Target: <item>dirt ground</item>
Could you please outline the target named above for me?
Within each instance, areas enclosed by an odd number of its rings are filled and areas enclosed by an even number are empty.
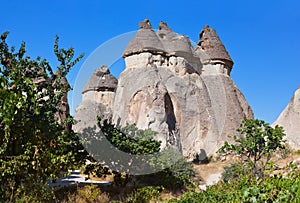
[[[222,160],[213,160],[206,164],[195,164],[194,167],[197,175],[201,180],[201,184],[206,182],[209,177],[213,174],[218,174],[223,172],[225,166],[229,166],[230,164],[235,162],[238,161],[238,158],[228,156]],[[272,156],[271,161],[274,163],[275,169],[274,173],[284,173],[289,163],[298,160],[298,165],[300,165],[300,153],[298,152],[278,152]]]

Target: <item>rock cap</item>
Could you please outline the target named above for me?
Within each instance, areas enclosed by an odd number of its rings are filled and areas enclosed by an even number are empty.
[[[174,33],[170,27],[168,27],[167,23],[161,21],[159,24],[159,30],[157,31],[157,35],[158,35],[164,47],[164,49],[169,56],[172,55],[184,57],[188,57],[188,58],[193,55],[193,48],[190,42],[189,38],[181,34]]]
[[[200,39],[196,46],[198,46],[196,52],[199,56],[202,63],[206,63],[212,60],[217,60],[224,61],[227,66],[231,69],[233,65],[233,61],[227,51],[224,45],[221,41],[215,30],[207,25],[201,30],[199,37]]]
[[[140,28],[134,37],[129,43],[125,49],[123,53],[123,57],[125,58],[126,57],[134,54],[138,54],[144,52],[159,53],[163,53],[165,52],[164,48],[162,44],[152,27],[149,20],[145,19],[144,21],[139,23],[139,28]]]
[[[118,81],[117,80],[110,72],[107,66],[106,65],[102,65],[100,68],[96,69],[92,76],[89,79],[87,83],[82,91],[82,95],[83,94],[89,91],[114,91],[116,90]]]

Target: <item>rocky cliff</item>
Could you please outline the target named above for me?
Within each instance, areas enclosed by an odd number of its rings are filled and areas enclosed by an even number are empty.
[[[243,95],[239,90],[230,77],[233,62],[217,34],[215,30],[206,26],[200,33],[199,42],[194,49],[188,37],[175,33],[163,21],[159,25],[159,30],[155,33],[148,19],[139,24],[139,29],[135,36],[129,43],[123,53],[126,66],[119,78],[116,87],[111,89],[110,102],[93,102],[98,106],[105,106],[111,110],[113,122],[121,126],[134,123],[141,129],[149,128],[158,132],[157,139],[162,142],[162,148],[170,146],[179,150],[187,158],[191,160],[196,157],[203,159],[215,153],[222,144],[229,139],[228,135],[234,134],[244,117],[253,118],[253,114]],[[94,101],[91,96],[84,96],[86,90],[83,90],[83,104],[87,101]],[[76,109],[75,119],[82,117]],[[91,88],[91,94],[95,95],[95,88]],[[97,77],[93,75],[90,80]]]
[[[273,124],[274,125],[278,125],[283,126],[284,130],[285,130],[287,143],[291,146],[291,148],[296,150],[300,150],[300,86],[299,86],[294,95],[287,106],[283,111],[278,118]]]

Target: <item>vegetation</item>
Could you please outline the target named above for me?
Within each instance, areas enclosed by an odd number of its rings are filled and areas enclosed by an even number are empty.
[[[159,199],[160,193],[165,189],[162,187],[143,187],[145,188],[140,188],[138,189],[134,192],[128,196],[125,202],[132,203],[147,203],[151,201],[158,201]]]
[[[273,128],[263,121],[257,120],[244,119],[241,126],[237,131],[243,136],[239,138],[234,137],[235,144],[230,144],[226,142],[219,152],[239,156],[242,162],[234,163],[227,167],[222,175],[224,181],[210,187],[205,191],[198,192],[194,191],[186,193],[178,200],[170,200],[169,202],[187,203],[188,202],[270,202],[300,202],[300,176],[299,172],[294,164],[290,163],[290,169],[286,176],[279,174],[272,174],[273,170],[272,169],[273,163],[270,161],[272,153],[279,149],[284,149],[284,145],[283,138],[285,135],[281,127],[277,126]]]
[[[197,192],[189,192],[185,194],[178,200],[170,200],[169,202],[183,203],[196,202],[202,203],[209,202],[209,203],[216,202],[281,202],[300,202],[300,178],[299,173],[295,175],[284,177],[281,175],[276,175],[272,177],[268,177],[263,180],[253,178],[252,176],[243,176],[238,180],[227,183],[220,182],[217,184],[210,187],[205,191]]]
[[[124,152],[136,155],[146,155],[155,153],[160,151],[160,142],[154,139],[154,137],[157,133],[149,129],[142,130],[137,128],[135,125],[128,125],[120,130],[112,124],[105,119],[101,125],[101,119],[99,116],[99,124],[101,131],[111,144],[120,150]]]
[[[230,144],[226,141],[224,145],[219,151],[221,153],[225,153],[230,154],[237,155],[241,156],[241,159],[244,163],[245,169],[250,169],[250,173],[257,177],[263,177],[263,171],[267,166],[271,166],[270,160],[272,153],[279,149],[284,149],[285,147],[283,139],[285,135],[282,127],[277,126],[273,127],[261,120],[256,119],[254,120],[245,118],[242,123],[240,128],[237,129],[237,132],[241,134],[241,137],[234,136],[235,144]]]
[[[65,203],[73,203],[75,202],[86,203],[84,202],[89,203],[95,202],[100,203],[108,203],[110,199],[108,194],[104,192],[102,192],[98,186],[91,184],[93,185],[88,185],[81,187],[77,187],[75,191],[71,192],[66,192],[65,196],[61,199],[63,199],[62,202]],[[62,193],[64,193],[65,192],[59,191]]]
[[[67,84],[59,82],[64,78],[69,71],[82,57],[82,55],[73,60],[74,54],[74,49],[59,49],[57,36],[54,45],[54,51],[59,63],[57,69],[60,74],[55,74],[47,61],[40,58],[32,59],[24,54],[26,53],[25,43],[22,43],[20,48],[16,51],[14,47],[9,47],[6,41],[9,32],[6,32],[1,35],[0,48],[0,136],[0,201],[12,201],[22,197],[24,194],[28,194],[27,199],[34,198],[41,199],[47,199],[49,193],[47,187],[49,180],[53,180],[61,176],[61,172],[72,168],[80,163],[81,159],[79,151],[81,147],[78,138],[74,133],[67,130],[66,127],[71,120],[69,116],[59,124],[56,116],[62,113],[59,107],[63,96],[68,92],[68,88]]]
[[[174,154],[174,150],[165,150],[158,155],[152,155],[160,151],[160,142],[154,139],[156,132],[149,129],[143,130],[138,129],[135,125],[128,125],[120,130],[106,120],[102,120],[99,116],[99,126],[103,135],[113,146],[124,152],[135,155],[131,161],[132,163],[136,162],[143,167],[152,167],[159,170],[152,174],[134,176],[127,172],[127,168],[125,166],[123,171],[114,171],[101,163],[106,160],[87,166],[85,172],[87,174],[93,173],[100,177],[104,177],[108,175],[114,175],[114,183],[118,185],[125,186],[126,184],[134,179],[136,184],[155,186],[162,186],[166,188],[179,188],[191,183],[191,179],[195,174],[192,164],[185,161],[183,157],[176,159],[176,163],[171,163],[175,156],[182,156],[178,154]],[[148,160],[140,159],[139,155],[150,155]]]

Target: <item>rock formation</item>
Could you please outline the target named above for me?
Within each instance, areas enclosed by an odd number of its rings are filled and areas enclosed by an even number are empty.
[[[300,86],[299,86],[294,95],[287,106],[283,111],[278,118],[272,125],[276,125],[283,126],[284,130],[285,130],[287,143],[291,146],[291,148],[296,150],[300,150]]]
[[[87,101],[95,101],[96,106],[105,106],[112,111],[112,121],[116,124],[123,126],[127,124],[135,123],[138,128],[144,129],[149,128],[158,132],[157,139],[162,142],[162,149],[168,146],[179,149],[185,157],[191,160],[196,157],[203,159],[217,151],[224,141],[229,140],[228,135],[234,134],[244,117],[253,118],[253,113],[242,94],[229,76],[233,66],[233,62],[219,38],[215,30],[207,26],[200,32],[200,39],[195,49],[187,36],[174,33],[163,21],[159,25],[159,29],[156,33],[152,28],[149,20],[139,23],[139,30],[124,50],[123,55],[126,65],[125,69],[120,75],[117,86],[111,89],[111,100],[113,104],[106,102],[98,102],[97,97],[86,95],[87,86],[83,91],[83,104]],[[97,83],[91,80],[99,80],[94,73],[87,85]],[[82,106],[81,103],[75,114],[74,118]],[[94,96],[96,88],[92,88],[92,93]]]
[[[202,65],[201,77],[207,87],[213,111],[213,115],[212,116],[217,129],[217,134],[219,135],[219,139],[223,141],[228,140],[228,135],[232,135],[236,133],[236,131],[244,117],[253,118],[253,113],[250,107],[247,103],[243,95],[234,83],[230,76],[233,64],[232,60],[218,36],[215,30],[206,25],[201,32],[199,37],[200,39],[194,52],[198,55]]]
[[[112,75],[111,75],[109,70],[106,66],[102,66],[96,70],[90,78],[85,86],[82,91],[82,101],[78,107],[77,107],[74,115],[74,119],[78,122],[73,128],[75,132],[80,132],[85,129],[89,127],[93,127],[96,125],[91,121],[95,121],[95,116],[102,116],[107,119],[111,120],[112,116],[112,108],[115,95],[115,91],[118,83],[117,79]]]

